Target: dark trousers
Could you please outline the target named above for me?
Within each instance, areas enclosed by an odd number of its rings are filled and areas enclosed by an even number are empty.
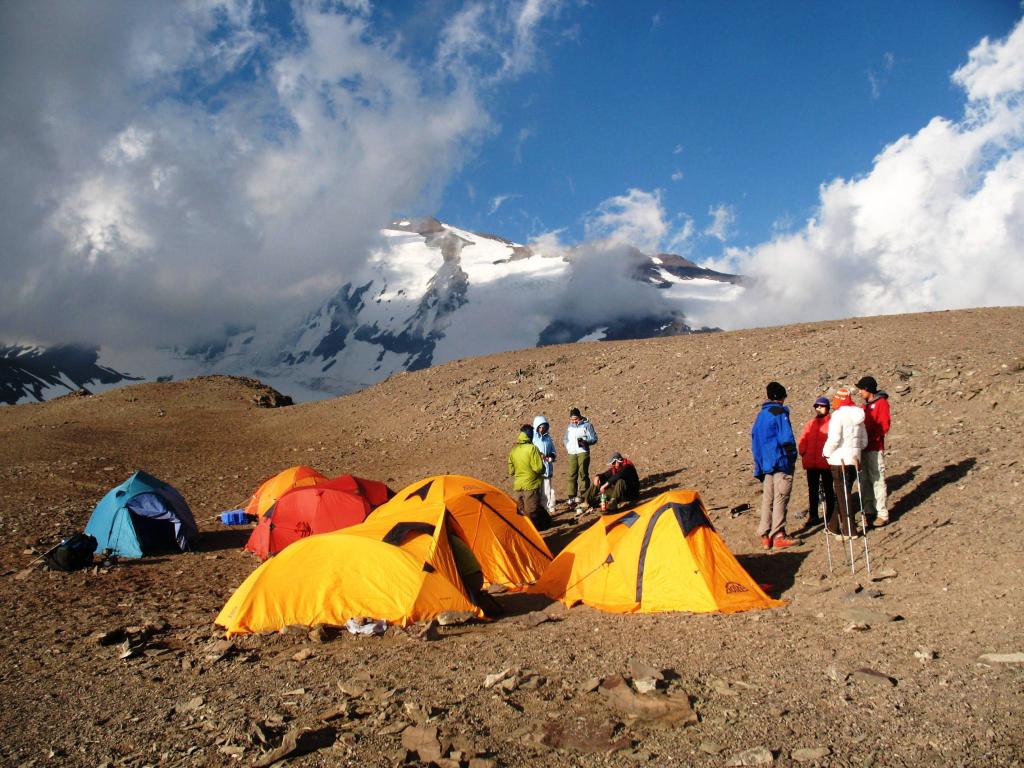
[[[857,532],[854,511],[857,507],[854,491],[857,474],[855,466],[848,465],[844,467],[838,466],[832,466],[831,471],[836,502],[837,514],[830,516],[828,524],[829,531],[846,535]]]
[[[613,511],[617,505],[630,502],[635,501],[635,497],[630,497],[628,491],[628,487],[625,480],[619,480],[614,483],[609,484],[605,492],[607,499],[609,511]],[[590,506],[595,507],[599,505],[601,492],[599,486],[595,485],[591,485],[584,496],[584,502]]]
[[[517,492],[517,500],[520,511],[530,519],[538,531],[546,530],[551,527],[552,521],[547,511],[540,503],[540,488],[531,490],[521,490]]]
[[[832,478],[830,470],[820,469],[806,469],[808,492],[808,523],[815,523],[820,522],[819,500],[819,493],[824,496],[826,508],[826,519],[830,519],[834,516],[836,499]]]

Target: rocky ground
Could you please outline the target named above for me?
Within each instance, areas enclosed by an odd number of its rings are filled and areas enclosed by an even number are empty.
[[[0,409],[0,650],[0,763],[25,766],[364,765],[428,764],[481,767],[499,765],[1020,765],[1024,758],[1024,578],[1024,443],[1024,309],[1013,308],[874,318],[634,342],[581,344],[467,360],[395,378],[346,398],[274,409],[258,383],[218,377],[136,387]],[[256,564],[240,547],[250,531],[220,525],[216,513],[241,505],[264,478],[295,463],[383,480],[397,488],[434,473],[463,472],[507,488],[504,462],[519,425],[545,412],[559,435],[574,404],[590,416],[600,433],[597,460],[618,449],[634,460],[646,477],[645,496],[670,487],[697,487],[725,540],[756,579],[790,603],[783,609],[730,615],[606,615],[584,607],[563,610],[532,597],[499,595],[508,614],[498,622],[396,630],[371,638],[326,628],[226,640],[211,622],[228,596]],[[893,524],[869,536],[874,578],[840,567],[829,573],[821,534],[778,554],[763,554],[754,535],[759,486],[750,475],[749,428],[770,378],[787,385],[796,429],[810,416],[816,395],[871,372],[891,394],[894,419],[887,457]],[[37,554],[85,524],[96,501],[140,467],[175,485],[190,503],[203,534],[196,551],[62,574],[31,565]],[[584,526],[563,514],[547,541],[557,550]],[[805,509],[802,472],[798,472],[791,517]]]

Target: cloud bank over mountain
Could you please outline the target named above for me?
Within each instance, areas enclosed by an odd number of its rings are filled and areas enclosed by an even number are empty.
[[[399,210],[430,211],[446,181],[492,124],[481,93],[526,70],[533,59],[533,31],[557,5],[537,0],[500,10],[473,10],[437,20],[436,47],[417,60],[371,23],[369,3],[272,5],[205,1],[177,3],[115,1],[100,4],[11,2],[0,5],[0,154],[5,170],[0,196],[4,280],[0,281],[0,332],[9,341],[81,341],[113,345],[184,342],[222,334],[225,329],[283,313],[299,301],[333,292],[376,242],[380,228]]]
[[[821,187],[819,209],[800,231],[783,234],[753,248],[728,250],[725,257],[706,266],[744,274],[750,280],[747,293],[733,306],[710,305],[693,310],[694,319],[728,328],[747,327],[856,316],[984,306],[1019,305],[1024,296],[1024,140],[1024,24],[1019,23],[1006,40],[982,40],[951,78],[967,97],[963,116],[956,121],[937,116],[915,134],[903,136],[884,149],[875,159],[871,170],[859,178],[832,180]]]

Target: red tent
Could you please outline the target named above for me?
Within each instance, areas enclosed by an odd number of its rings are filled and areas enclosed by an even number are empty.
[[[392,496],[393,492],[383,483],[347,475],[343,475],[317,485],[294,488],[281,496],[263,515],[244,548],[253,552],[262,559],[275,555],[293,542],[313,534],[330,532],[362,522],[372,510]]]

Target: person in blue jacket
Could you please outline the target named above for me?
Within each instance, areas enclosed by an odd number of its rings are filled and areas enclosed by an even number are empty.
[[[544,468],[542,492],[542,501],[550,516],[555,514],[556,496],[553,481],[553,466],[557,456],[555,443],[550,434],[550,426],[546,416],[539,415],[534,418],[533,423],[534,432],[533,441],[541,455],[544,463]]]
[[[791,492],[796,459],[798,455],[795,436],[789,419],[789,410],[784,404],[787,394],[785,387],[777,381],[768,382],[766,389],[767,401],[763,403],[751,429],[751,445],[754,463],[754,475],[762,484],[762,498],[760,519],[757,532],[764,549],[779,549],[795,545],[797,541],[788,537],[785,531],[787,508]]]

